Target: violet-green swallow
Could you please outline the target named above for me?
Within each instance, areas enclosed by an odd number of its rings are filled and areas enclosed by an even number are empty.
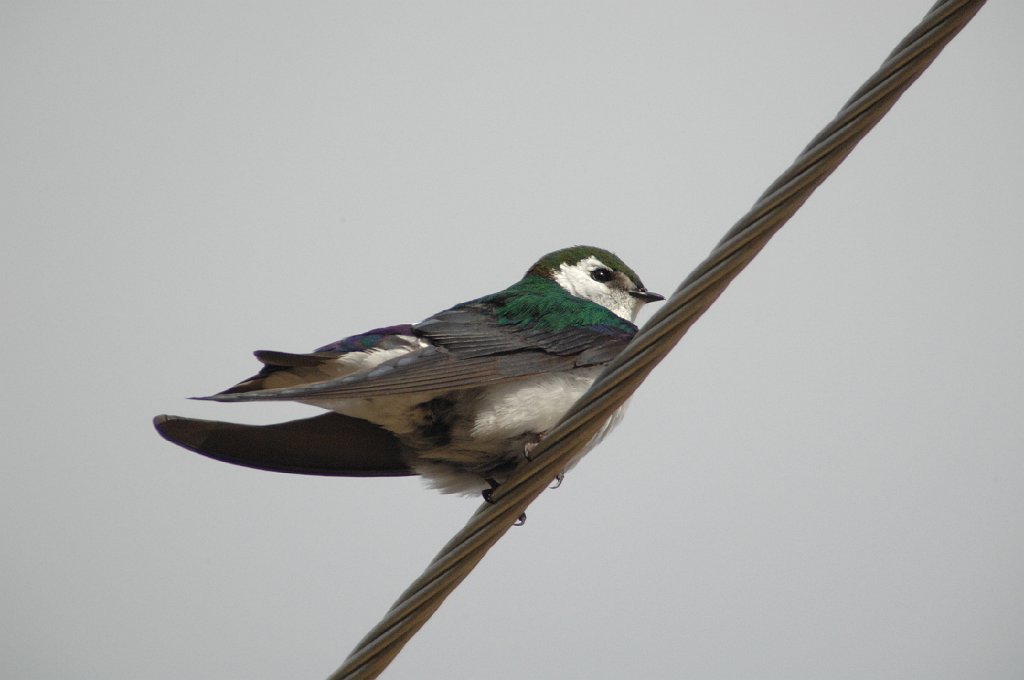
[[[170,441],[214,459],[265,470],[322,475],[363,476],[421,475],[433,486],[447,493],[474,493],[497,486],[529,459],[527,455],[638,331],[633,322],[644,303],[665,299],[647,290],[635,272],[608,250],[580,245],[550,253],[536,262],[521,280],[502,291],[456,305],[417,324],[383,327],[345,338],[304,355],[262,350],[254,354],[265,365],[258,374],[204,400],[224,401],[293,400],[330,411],[312,418],[270,425],[248,425],[161,415],[153,419],[158,432]],[[616,414],[606,425],[602,436],[618,419]]]

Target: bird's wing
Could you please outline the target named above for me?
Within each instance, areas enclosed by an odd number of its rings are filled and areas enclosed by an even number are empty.
[[[187,449],[220,461],[263,470],[301,474],[337,476],[399,476],[416,474],[402,459],[402,447],[393,434],[366,421],[331,412],[310,418],[268,425],[248,425],[164,415],[154,417],[154,426],[164,438]]]
[[[260,390],[301,386],[321,382],[354,374],[365,368],[368,363],[375,365],[391,357],[404,355],[422,348],[427,344],[413,334],[412,325],[404,325],[375,329],[355,336],[351,336],[320,348],[311,353],[299,354],[265,350],[259,350],[254,353],[257,359],[265,365],[259,373],[225,390],[219,394],[245,393]]]
[[[425,341],[424,346],[364,370],[313,383],[243,392],[229,391],[204,398],[217,401],[290,400],[313,398],[365,398],[427,392],[451,391],[492,385],[521,377],[607,363],[622,350],[636,331],[636,327],[608,312],[607,323],[555,326],[546,322],[508,323],[493,314],[489,305],[477,300],[440,313],[413,327],[415,335]]]

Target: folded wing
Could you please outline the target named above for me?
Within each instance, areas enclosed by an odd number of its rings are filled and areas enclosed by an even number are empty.
[[[556,328],[527,323],[517,324],[501,323],[481,305],[469,303],[438,314],[411,328],[417,346],[410,340],[392,358],[325,378],[308,380],[277,387],[264,380],[262,389],[248,386],[255,378],[223,392],[202,399],[218,401],[297,400],[313,398],[368,398],[427,392],[443,392],[487,386],[526,376],[567,370],[606,363],[619,353],[637,330],[627,322]],[[256,356],[272,365],[288,365],[289,376],[298,376],[301,369],[307,375],[324,376],[327,364],[346,364],[351,354],[321,352],[305,355],[295,355],[273,352],[258,352]],[[263,369],[271,378],[279,369]]]

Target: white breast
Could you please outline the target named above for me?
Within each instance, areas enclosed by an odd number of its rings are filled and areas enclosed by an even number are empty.
[[[481,396],[471,434],[475,440],[488,440],[511,439],[526,433],[545,432],[553,427],[578,398],[588,389],[600,371],[600,366],[566,372],[534,376],[488,388]]]

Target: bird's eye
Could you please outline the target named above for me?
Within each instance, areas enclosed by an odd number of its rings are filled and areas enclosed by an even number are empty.
[[[593,280],[604,283],[611,280],[614,275],[613,271],[606,268],[598,268],[591,271],[590,275]]]

